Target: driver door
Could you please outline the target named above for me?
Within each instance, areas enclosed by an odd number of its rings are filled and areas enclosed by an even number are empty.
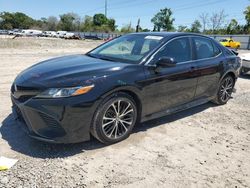
[[[152,66],[145,66],[145,70],[147,78],[144,89],[144,98],[146,101],[144,106],[143,115],[147,115],[152,114],[163,111],[170,108],[178,106],[193,100],[194,98],[197,85],[198,75],[196,75],[196,69],[195,65],[192,61],[193,57],[191,47],[191,41],[189,37],[180,37],[182,38],[177,38],[170,41],[155,54],[152,61],[148,64],[155,65],[160,57],[170,57],[174,59],[177,64],[173,67],[167,67],[163,68],[159,67],[153,69]]]

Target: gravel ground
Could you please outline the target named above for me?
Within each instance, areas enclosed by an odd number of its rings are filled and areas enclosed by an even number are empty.
[[[0,172],[0,187],[17,187],[21,188],[46,187],[147,187],[157,186],[162,187],[250,187],[250,85],[250,75],[239,78],[236,85],[237,91],[227,105],[219,106],[210,103],[172,115],[144,123],[135,128],[134,132],[126,141],[106,147],[95,140],[83,143],[71,145],[55,145],[43,143],[30,138],[20,129],[22,125],[14,121],[11,114],[11,106],[9,91],[11,84],[17,73],[37,62],[51,57],[69,54],[82,53],[96,46],[99,42],[81,41],[74,41],[35,39],[0,39],[0,100],[0,155],[20,160],[10,170]]]

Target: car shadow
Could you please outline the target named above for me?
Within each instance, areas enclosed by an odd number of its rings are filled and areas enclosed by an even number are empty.
[[[37,158],[63,158],[75,155],[76,154],[82,153],[89,150],[95,150],[106,146],[95,139],[91,138],[91,140],[86,142],[74,144],[52,144],[44,142],[39,141],[31,138],[27,135],[25,131],[23,131],[21,127],[23,124],[18,122],[14,120],[14,119],[11,113],[9,116],[5,118],[0,127],[0,137],[2,134],[2,139],[6,140],[11,148],[13,150],[22,154]],[[157,126],[175,121],[192,115],[198,113],[211,107],[214,107],[215,105],[211,103],[209,103],[196,107],[180,112],[170,115],[152,120],[142,123],[135,127],[132,134],[137,132],[146,131]]]
[[[174,114],[169,115],[155,119],[151,120],[141,123],[141,125],[134,128],[134,132],[136,132],[147,131],[147,130],[163,124],[170,123],[176,121],[177,121],[186,117],[191,116],[195,114],[199,113],[207,109],[212,107],[216,107],[217,105],[211,102],[195,107],[185,110],[178,112]]]
[[[11,113],[7,118],[5,118],[0,127],[0,138],[2,134],[2,139],[6,140],[11,148],[13,150],[32,157],[39,158],[62,158],[75,155],[84,152],[88,150],[94,150],[103,147],[105,145],[92,138],[91,140],[83,143],[71,144],[53,144],[40,141],[34,139],[28,136],[26,132],[20,127],[25,125],[15,120],[14,119]]]

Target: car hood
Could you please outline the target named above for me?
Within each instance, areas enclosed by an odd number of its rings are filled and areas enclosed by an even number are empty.
[[[114,74],[130,64],[102,60],[94,58],[84,55],[71,55],[52,59],[44,61],[34,65],[20,73],[15,80],[15,84],[25,87],[40,87],[44,88],[55,87],[70,87],[89,84],[93,83],[100,79],[105,79],[112,74]]]

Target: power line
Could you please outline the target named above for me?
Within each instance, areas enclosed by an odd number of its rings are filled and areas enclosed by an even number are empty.
[[[96,11],[103,10],[104,7],[105,11],[105,14],[107,15],[106,11],[107,13],[108,11],[108,4],[107,0],[105,0],[105,5],[100,7],[98,7],[94,9],[93,9],[83,12],[83,14],[86,14],[84,15],[91,13],[96,13]],[[129,1],[127,1],[119,3],[112,3],[112,7],[114,5],[119,5],[131,3],[131,0]],[[117,8],[115,7],[113,8],[111,9],[113,9]],[[137,1],[139,0],[135,0],[133,1]],[[120,8],[122,7],[117,7]]]
[[[204,3],[204,1],[201,5],[200,1],[198,4],[186,7],[182,6],[180,6],[184,8],[179,8],[173,9],[172,8],[173,12],[177,12],[182,10],[191,9],[199,7],[203,7],[213,4],[221,3],[223,1],[219,1],[217,0],[212,2],[207,3],[209,2]],[[142,17],[146,18],[144,17],[150,17],[153,15],[145,14],[144,15],[140,15],[141,19]],[[130,17],[135,17],[131,15]],[[123,18],[127,18],[129,17],[125,17]],[[119,18],[121,18],[120,16]]]
[[[197,8],[202,7],[209,5],[212,5],[224,2],[220,0],[219,1],[217,0],[217,1],[202,3],[203,4],[199,4],[195,6],[194,5],[181,8],[177,8],[175,11],[175,12],[178,11],[189,9]]]

